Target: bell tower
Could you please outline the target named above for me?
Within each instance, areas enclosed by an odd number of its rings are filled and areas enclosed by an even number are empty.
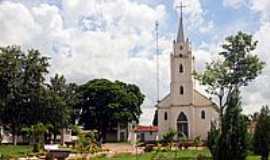
[[[178,30],[176,40],[174,40],[173,45],[173,51],[170,56],[171,68],[171,81],[170,88],[172,96],[172,105],[179,106],[184,106],[191,105],[193,101],[193,80],[192,76],[193,70],[193,60],[192,51],[189,40],[185,38],[184,34],[183,19],[183,14],[182,10],[184,6],[182,4],[179,6],[180,10],[180,14]]]

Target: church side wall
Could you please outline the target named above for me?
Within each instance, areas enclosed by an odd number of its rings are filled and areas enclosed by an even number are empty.
[[[170,127],[170,120],[169,120],[171,115],[170,112],[170,110],[165,108],[164,110],[164,108],[160,108],[159,110],[158,108],[158,125],[159,131],[158,135],[159,139],[161,139],[163,134],[169,131]],[[165,112],[167,112],[167,120],[164,119]]]
[[[208,132],[210,130],[211,118],[212,112],[211,114],[211,109],[208,107],[197,107],[196,110],[195,115],[196,119],[195,121],[196,133],[195,137],[199,137],[204,140],[208,139],[207,138]],[[202,118],[202,114],[203,110],[205,113],[205,119]]]
[[[196,107],[195,118],[196,116],[195,124],[196,130],[195,134],[196,133],[195,137],[200,136],[202,140],[207,140],[208,133],[210,130],[211,126],[211,122],[217,119],[218,117],[218,113],[211,107]],[[205,119],[202,118],[202,111],[206,112],[205,113]]]

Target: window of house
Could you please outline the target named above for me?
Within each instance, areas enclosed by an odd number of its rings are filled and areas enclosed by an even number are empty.
[[[201,112],[201,119],[205,119],[205,115],[206,117],[205,112],[204,110],[202,111]]]
[[[183,95],[184,93],[184,87],[182,86],[180,86],[180,94]]]
[[[167,120],[168,118],[167,112],[165,112],[164,115],[164,120]]]
[[[182,73],[183,73],[183,65],[181,63],[179,66],[179,72]]]

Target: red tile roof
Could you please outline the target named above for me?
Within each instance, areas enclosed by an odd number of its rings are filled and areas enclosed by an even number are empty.
[[[140,125],[138,126],[133,130],[136,132],[157,132],[158,131],[158,127],[156,126],[144,126]]]

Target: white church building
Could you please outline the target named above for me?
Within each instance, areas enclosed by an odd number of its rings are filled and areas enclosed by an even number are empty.
[[[170,72],[171,78],[170,89],[170,93],[161,100],[160,100],[156,106],[158,113],[158,118],[159,138],[162,139],[162,135],[172,129],[178,132],[178,135],[185,135],[186,138],[191,140],[197,137],[201,137],[201,139],[206,140],[210,128],[213,121],[218,121],[218,108],[214,102],[198,91],[195,87],[195,81],[193,77],[194,67],[194,61],[195,59],[192,53],[191,42],[190,44],[189,38],[185,39],[184,32],[183,24],[182,11],[181,12],[177,36],[176,40],[173,43],[173,50],[170,56]]]

